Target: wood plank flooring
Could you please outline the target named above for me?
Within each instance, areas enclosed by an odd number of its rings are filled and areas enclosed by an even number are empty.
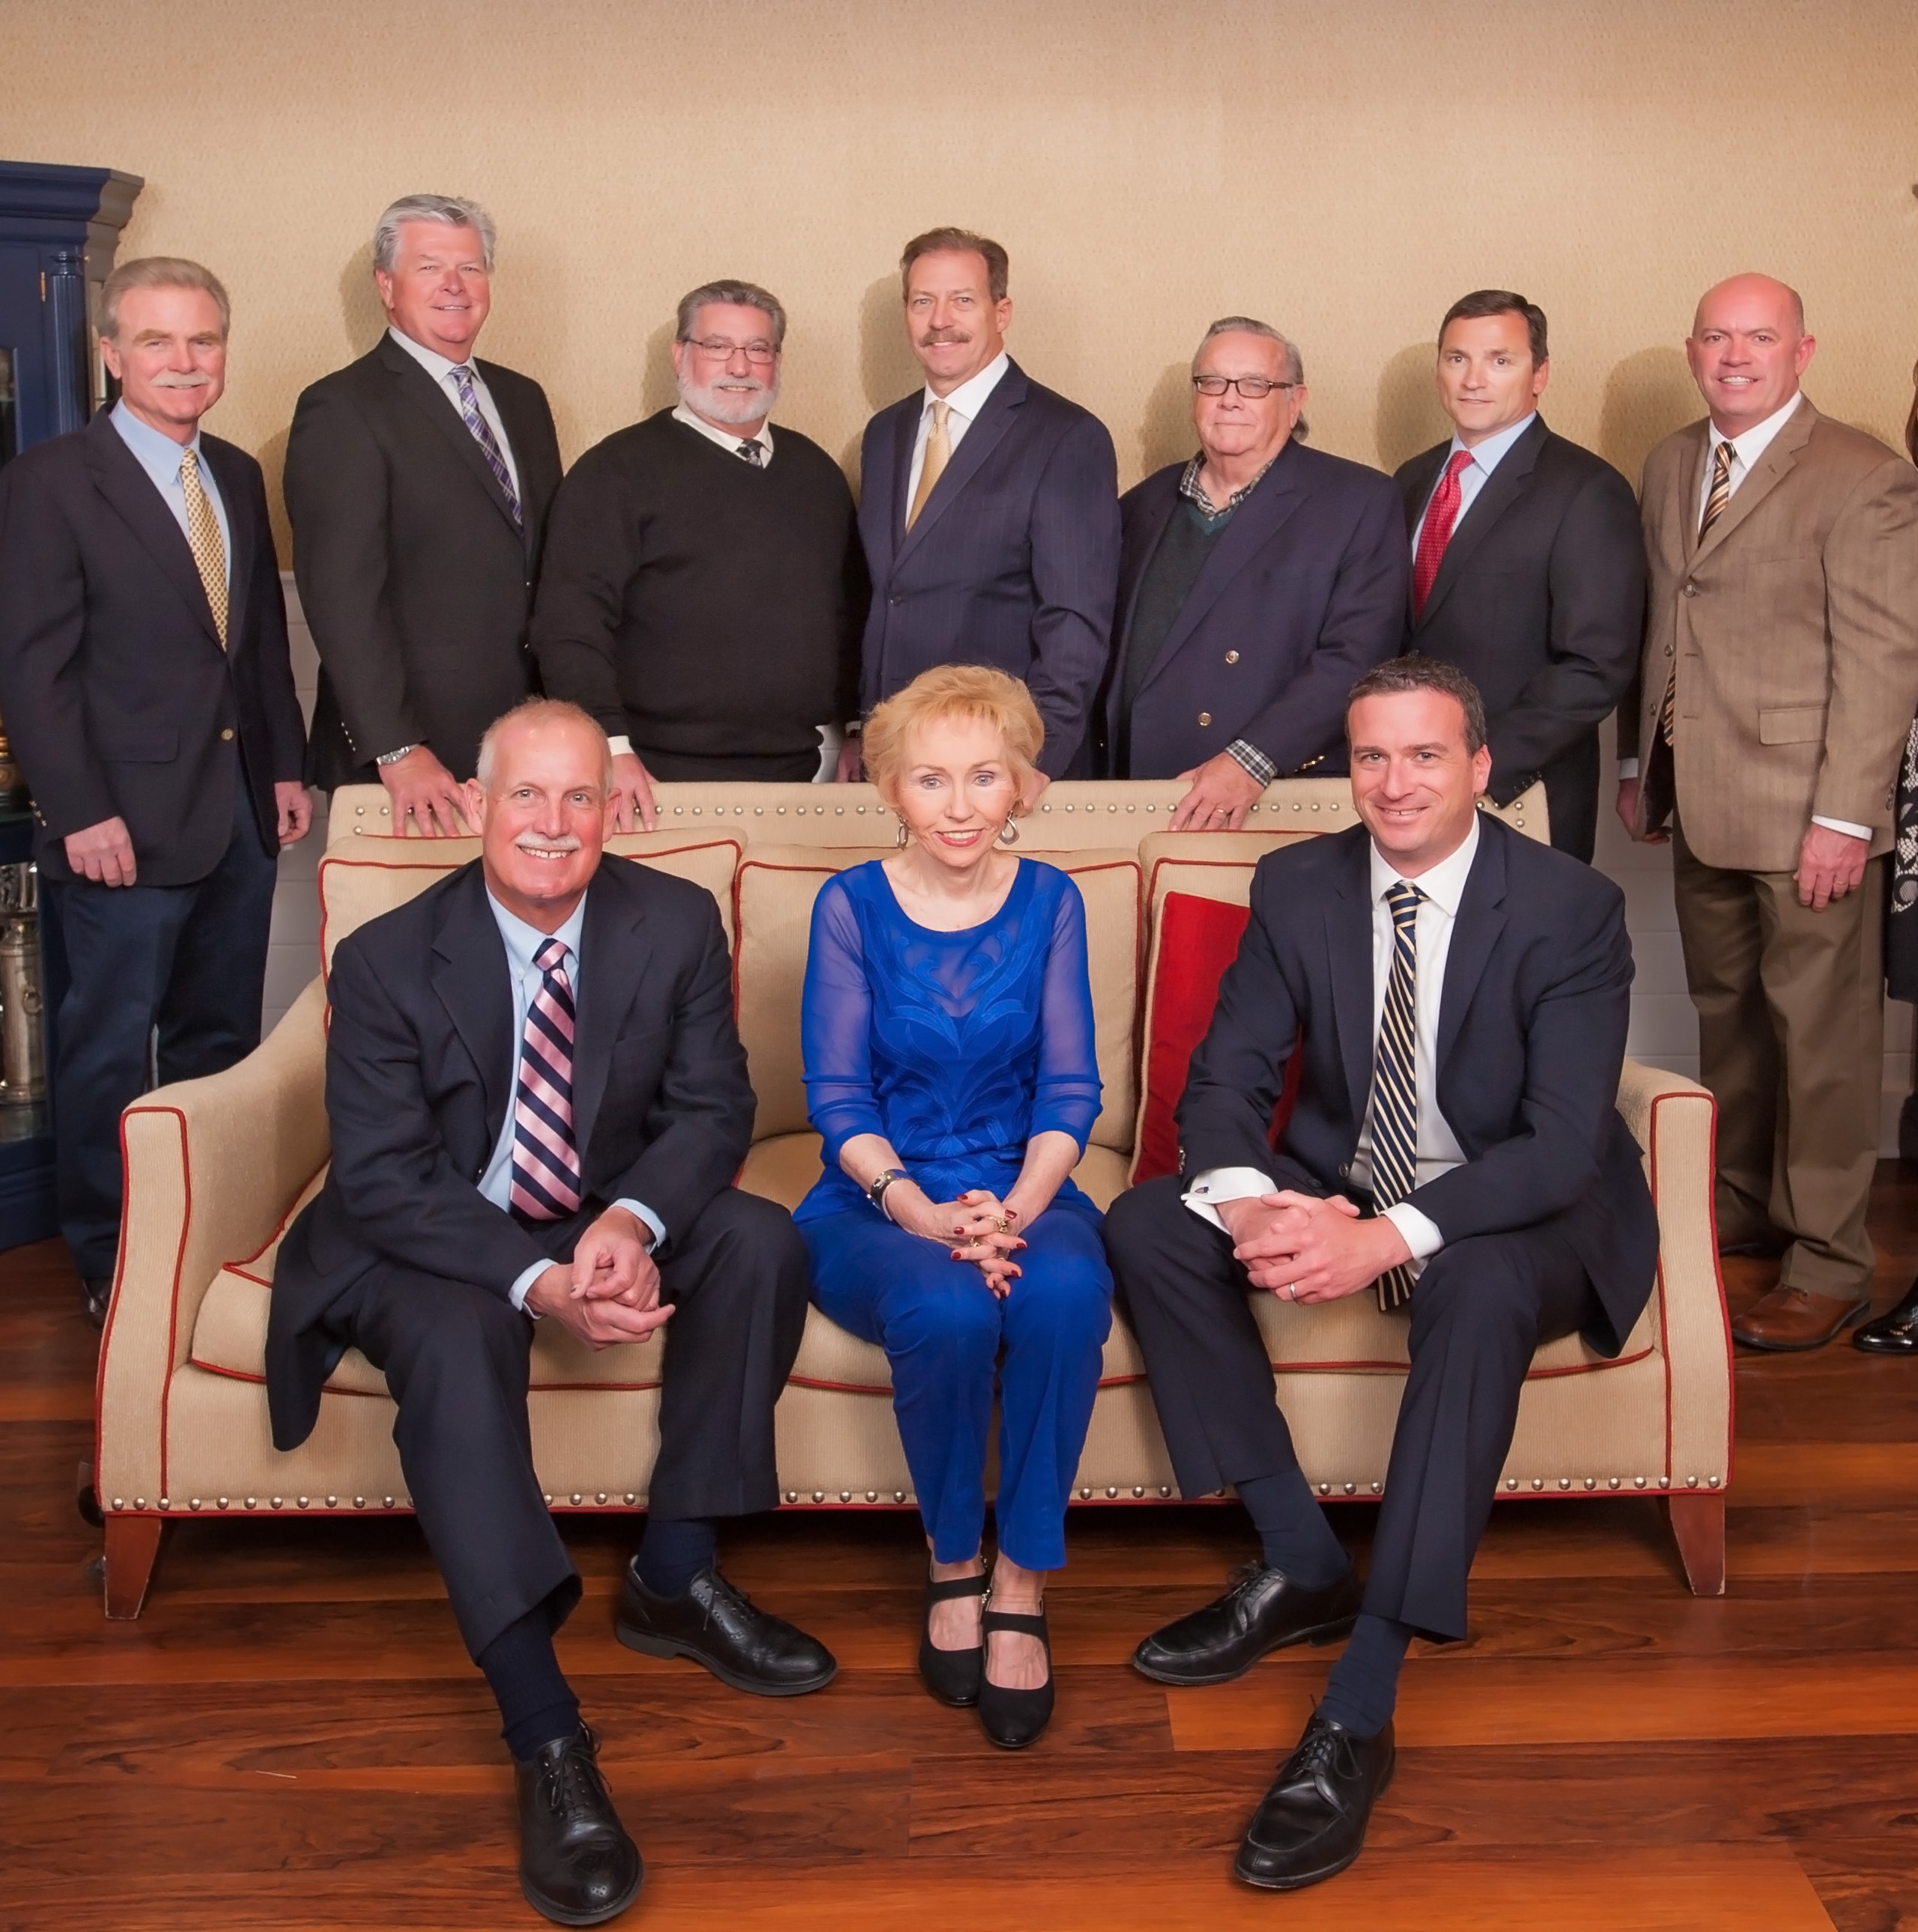
[[[1658,1506],[1646,1499],[1500,1504],[1475,1570],[1472,1640],[1413,1654],[1403,1685],[1400,1766],[1358,1866],[1329,1886],[1287,1900],[1249,1893],[1226,1876],[1238,1830],[1330,1669],[1327,1653],[1285,1653],[1235,1687],[1169,1695],[1126,1667],[1142,1633],[1208,1596],[1253,1544],[1235,1509],[1085,1510],[1071,1519],[1071,1565],[1052,1591],[1060,1712],[1042,1746],[1019,1759],[991,1752],[969,1716],[933,1706],[912,1670],[922,1551],[909,1516],[836,1514],[766,1520],[728,1536],[728,1573],[833,1646],[843,1670],[827,1694],[785,1703],[736,1696],[692,1667],[641,1658],[613,1641],[610,1608],[632,1526],[599,1517],[567,1527],[587,1595],[560,1642],[650,1875],[632,1926],[845,1932],[1311,1928],[1918,1931],[1918,1369],[1835,1346],[1810,1358],[1739,1358],[1739,1433],[1724,1599],[1692,1598]],[[418,1533],[408,1522],[190,1523],[173,1529],[143,1618],[110,1625],[101,1616],[100,1538],[74,1508],[75,1468],[91,1451],[92,1338],[80,1322],[63,1249],[53,1244],[0,1258],[0,1929],[148,1932],[149,1928],[519,1928],[539,1924],[517,1892],[510,1778],[484,1686],[467,1662]],[[1886,1163],[1874,1199],[1882,1307],[1918,1265],[1918,1177]],[[1735,1306],[1763,1291],[1763,1264],[1727,1263]],[[1362,1549],[1369,1514],[1343,1505],[1337,1526]]]

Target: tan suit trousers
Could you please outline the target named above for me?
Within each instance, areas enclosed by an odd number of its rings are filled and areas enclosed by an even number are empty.
[[[1869,861],[1861,888],[1817,912],[1801,905],[1790,874],[1714,868],[1700,860],[1686,843],[1681,823],[1674,830],[1674,892],[1688,986],[1700,1019],[1701,1078],[1718,1101],[1716,1212],[1721,1243],[1764,1240],[1774,1229],[1789,1238],[1779,1286],[1850,1301],[1868,1293],[1874,1258],[1865,1218],[1877,1151],[1883,1052],[1883,926],[1886,859]]]

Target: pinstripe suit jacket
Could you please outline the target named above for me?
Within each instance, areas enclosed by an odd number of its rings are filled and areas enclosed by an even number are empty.
[[[908,483],[923,394],[919,392],[881,412],[869,422],[863,442],[860,526],[874,590],[863,648],[861,704],[866,711],[930,668],[953,662],[989,663],[1027,681],[1046,729],[1041,766],[1054,777],[1064,773],[1079,749],[1109,653],[1118,562],[1119,524],[1115,449],[1106,428],[1085,410],[1033,381],[1013,362],[968,428],[909,532],[905,526]]]

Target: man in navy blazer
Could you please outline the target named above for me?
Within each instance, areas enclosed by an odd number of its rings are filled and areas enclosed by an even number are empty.
[[[1266,784],[1277,776],[1343,771],[1343,724],[1347,692],[1361,674],[1397,652],[1403,634],[1409,572],[1397,499],[1388,478],[1367,466],[1309,449],[1302,441],[1306,389],[1298,349],[1268,323],[1235,316],[1213,322],[1193,361],[1193,415],[1199,453],[1149,476],[1123,499],[1117,650],[1099,710],[1099,770],[1110,777],[1179,778],[1190,785],[1171,822],[1172,830],[1237,830]]]
[[[1109,432],[1085,410],[1032,380],[1006,353],[1002,338],[1011,318],[1007,254],[999,244],[956,228],[922,234],[907,245],[901,265],[905,322],[914,352],[927,373],[926,388],[878,412],[868,424],[862,444],[860,526],[874,590],[862,649],[861,707],[866,712],[932,667],[955,662],[989,663],[1026,681],[1046,728],[1040,766],[1049,777],[1064,775],[1082,748],[1094,694],[1106,668],[1119,547],[1115,454]],[[858,746],[850,739],[840,764],[842,778],[858,776]]]
[[[1526,1374],[1541,1343],[1577,1332],[1601,1356],[1617,1356],[1650,1295],[1658,1246],[1655,1216],[1635,1142],[1616,1108],[1634,969],[1620,891],[1610,880],[1476,809],[1492,770],[1481,700],[1464,674],[1442,661],[1406,656],[1374,669],[1355,687],[1348,715],[1353,798],[1362,824],[1268,854],[1254,876],[1250,922],[1178,1106],[1181,1171],[1121,1195],[1104,1226],[1182,1494],[1235,1487],[1260,1537],[1263,1561],[1235,1575],[1225,1596],[1147,1637],[1133,1661],[1160,1682],[1223,1683],[1283,1644],[1351,1637],[1301,1739],[1248,1826],[1235,1870],[1248,1883],[1289,1889],[1331,1876],[1358,1856],[1373,1802],[1392,1774],[1396,1681],[1412,1636],[1455,1641],[1466,1634],[1466,1580],[1511,1441]],[[1277,1295],[1302,1332],[1317,1331],[1319,1307],[1373,1289],[1406,1321],[1408,1369],[1364,1589],[1300,1469],[1249,1295]],[[1268,1132],[1292,1059],[1301,1061],[1296,1100],[1275,1150]]]

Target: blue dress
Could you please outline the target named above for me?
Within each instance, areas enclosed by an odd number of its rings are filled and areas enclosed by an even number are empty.
[[[1016,1181],[1032,1136],[1056,1130],[1085,1145],[1100,1100],[1082,898],[1067,875],[1039,861],[1022,859],[1008,898],[991,920],[959,932],[933,932],[907,917],[878,860],[841,872],[820,892],[813,915],[803,1004],[802,1041],[810,1117],[824,1138],[822,1175],[794,1215],[810,1253],[815,1300],[831,1320],[885,1349],[893,1374],[896,1413],[920,1511],[940,1562],[964,1562],[979,1550],[984,1513],[983,1472],[996,1368],[1001,1406],[997,1514],[998,1546],[1017,1564],[1039,1570],[1064,1566],[1064,1514],[1091,1416],[1110,1316],[1112,1281],[1099,1235],[1099,1213],[1068,1178],[1046,1211],[1023,1230],[1022,1273],[1003,1302],[992,1295],[976,1268],[886,1220],[838,1163],[845,1144],[862,1132],[884,1136],[911,1178],[935,1202],[983,1187],[1003,1198]]]

